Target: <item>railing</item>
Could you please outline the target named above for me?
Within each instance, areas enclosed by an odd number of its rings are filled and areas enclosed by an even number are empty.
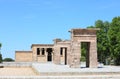
[[[0,64],[0,66],[7,67],[31,67],[32,66],[32,62],[4,62]]]

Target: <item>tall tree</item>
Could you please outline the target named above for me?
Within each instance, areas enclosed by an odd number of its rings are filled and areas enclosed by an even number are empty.
[[[2,61],[2,54],[0,52],[0,64]]]
[[[104,24],[102,20],[97,20],[95,23],[95,27],[98,28],[100,28],[100,31],[97,32],[97,45],[98,51],[97,49],[98,55],[98,61],[104,63],[104,57],[105,59],[104,53],[105,47],[103,46],[104,42],[103,39],[105,39],[104,36],[105,36],[104,32],[103,28],[104,30]]]
[[[114,19],[113,17],[110,28],[108,32],[109,37],[110,45],[111,50],[109,51],[113,54],[111,54],[112,56],[110,57],[113,57],[113,61],[114,60],[116,65],[120,65],[120,17],[115,17]]]
[[[2,44],[0,42],[0,49],[1,51]]]
[[[104,23],[102,20],[98,20],[96,21],[94,26],[90,26],[87,28],[100,28],[100,31],[97,31],[97,47],[98,51],[97,49],[98,55],[98,61],[102,63],[107,64],[106,60],[108,59],[110,54],[109,49],[109,45],[108,36],[108,32],[110,24],[110,23],[106,21]]]
[[[0,64],[2,61],[2,57],[1,50],[2,44],[0,42]]]

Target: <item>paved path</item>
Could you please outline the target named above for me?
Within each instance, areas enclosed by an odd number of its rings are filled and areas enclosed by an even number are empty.
[[[119,72],[120,74],[120,66],[103,66],[103,68],[69,68],[69,66],[67,65],[56,65],[52,63],[33,63],[33,67],[37,70],[39,71],[37,72]]]

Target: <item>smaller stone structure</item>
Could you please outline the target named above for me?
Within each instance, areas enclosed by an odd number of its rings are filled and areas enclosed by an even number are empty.
[[[33,61],[36,62],[49,62],[53,60],[53,46],[55,45],[51,44],[32,44],[31,49],[32,47],[33,55]]]

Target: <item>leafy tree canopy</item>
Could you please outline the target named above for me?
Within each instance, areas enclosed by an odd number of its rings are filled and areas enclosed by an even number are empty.
[[[113,59],[114,60],[116,65],[120,65],[120,17],[115,17],[114,19],[113,17],[110,28],[108,32],[109,37],[110,47],[111,50],[109,51],[113,54],[111,54]]]
[[[3,60],[4,62],[8,62],[15,61],[11,58],[4,58]]]
[[[0,64],[2,61],[2,54],[0,52]]]

